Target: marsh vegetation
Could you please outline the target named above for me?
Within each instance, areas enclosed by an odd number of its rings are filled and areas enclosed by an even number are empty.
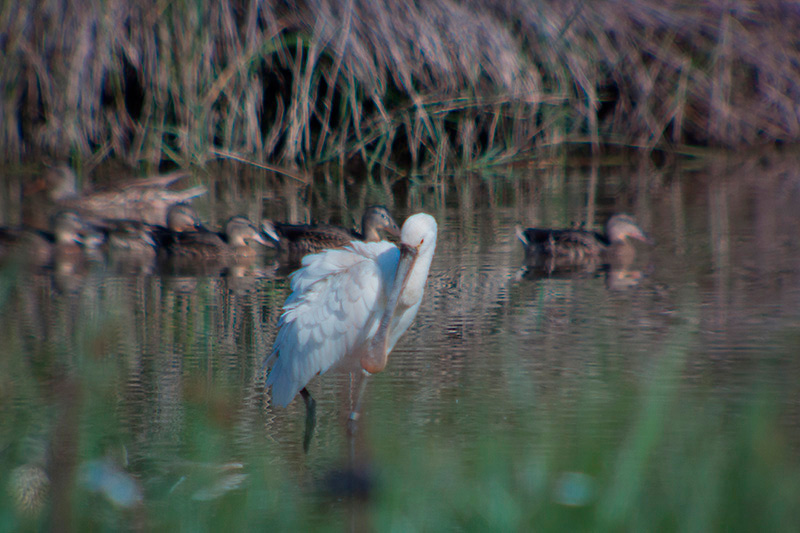
[[[800,140],[800,54],[794,36],[800,32],[800,14],[793,2],[637,2],[487,1],[373,2],[365,0],[329,0],[289,2],[134,2],[98,0],[90,5],[60,0],[39,0],[0,10],[0,36],[4,59],[0,68],[0,148],[7,159],[27,159],[47,155],[90,168],[110,155],[135,166],[204,164],[218,158],[309,168],[324,162],[439,172],[456,167],[487,167],[536,153],[539,158],[577,148],[612,146],[685,152],[696,146],[733,147]]]

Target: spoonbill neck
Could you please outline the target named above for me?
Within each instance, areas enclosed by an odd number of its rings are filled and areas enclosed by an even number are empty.
[[[401,244],[400,249],[400,254],[392,287],[387,300],[386,306],[380,320],[377,332],[370,341],[365,355],[361,360],[362,368],[370,373],[380,372],[385,367],[390,349],[389,343],[390,339],[390,327],[393,323],[394,316],[398,310],[398,302],[407,284],[417,258],[417,249]]]
[[[381,316],[377,332],[368,344],[366,353],[361,360],[362,367],[369,373],[379,372],[384,368],[389,354],[399,338],[411,324],[421,303],[430,266],[435,249],[437,225],[434,218],[426,214],[417,214],[409,218],[403,226],[401,237],[400,252],[393,281],[387,296],[387,303]]]

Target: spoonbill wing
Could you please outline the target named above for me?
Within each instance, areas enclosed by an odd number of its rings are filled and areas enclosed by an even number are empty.
[[[393,244],[383,241],[375,243],[352,242],[347,248],[330,250],[304,258],[303,267],[292,275],[291,282],[292,293],[287,300],[279,324],[279,332],[267,364],[273,362],[266,384],[272,387],[272,402],[285,407],[315,375],[323,373],[349,355],[355,353],[357,348],[375,334],[387,302],[389,289],[393,281],[400,254],[399,249]]]

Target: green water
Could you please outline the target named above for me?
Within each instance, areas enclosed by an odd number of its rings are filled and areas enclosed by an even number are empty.
[[[621,211],[632,213],[658,244],[637,246],[636,261],[623,270],[542,277],[523,267],[524,255],[514,235],[515,224],[567,226],[586,217],[591,171],[517,172],[507,177],[470,177],[436,188],[403,189],[390,207],[398,220],[422,209],[438,218],[440,234],[424,301],[415,323],[395,348],[385,371],[369,380],[357,434],[349,438],[344,421],[354,399],[348,375],[332,374],[316,378],[309,387],[317,402],[317,423],[308,453],[303,451],[304,407],[299,398],[286,409],[270,406],[260,366],[274,339],[280,308],[288,293],[287,272],[269,252],[246,271],[197,276],[148,271],[135,274],[92,261],[80,270],[4,268],[0,287],[0,530],[309,530],[698,530],[794,531],[800,523],[800,235],[800,175],[795,166],[750,161],[691,170],[599,169],[593,207],[595,222]],[[220,220],[236,212],[275,214],[286,207],[279,193],[250,198],[239,192],[197,204],[207,221]],[[360,206],[337,207],[324,191],[299,209],[316,217],[345,219]],[[389,203],[371,188],[360,201]]]

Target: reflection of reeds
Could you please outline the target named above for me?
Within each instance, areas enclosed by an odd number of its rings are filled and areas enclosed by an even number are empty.
[[[761,140],[800,139],[800,54],[793,37],[800,28],[800,19],[793,4],[781,1],[730,8],[726,5],[646,2],[455,2],[440,0],[422,3],[318,0],[291,5],[263,2],[163,3],[99,0],[90,5],[59,0],[40,0],[0,12],[3,48],[0,144],[6,158],[40,149],[59,155],[113,153],[133,162],[171,160],[201,163],[220,154],[213,149],[234,151],[257,160],[314,161],[358,157],[370,166],[397,158],[438,171],[451,162],[484,166],[534,146],[612,142],[650,147],[666,143],[695,142],[732,146]]]

